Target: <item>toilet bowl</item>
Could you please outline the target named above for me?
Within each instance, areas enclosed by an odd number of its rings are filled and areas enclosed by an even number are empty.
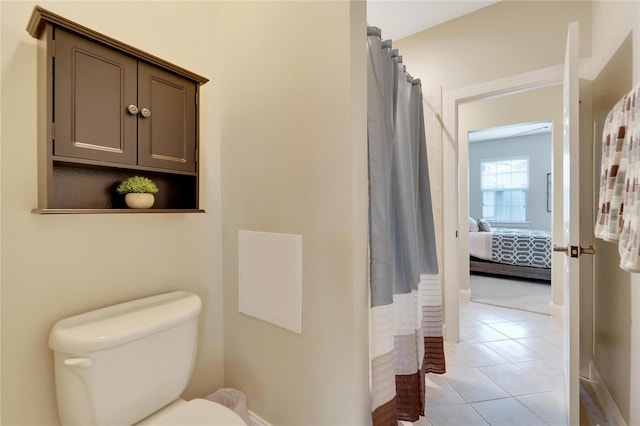
[[[60,320],[52,328],[48,343],[54,354],[54,367],[59,417],[63,425],[181,425],[223,425],[227,426],[246,425],[240,416],[225,406],[205,399],[183,400],[179,398],[190,380],[196,354],[198,317],[201,309],[201,300],[197,295],[183,291],[176,291],[106,307]]]

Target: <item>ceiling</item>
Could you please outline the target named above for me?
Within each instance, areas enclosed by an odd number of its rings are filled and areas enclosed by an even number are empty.
[[[525,123],[485,129],[470,131],[468,134],[468,141],[469,143],[518,137],[544,133],[551,133],[552,127],[551,122],[533,122],[529,123]]]
[[[498,2],[495,0],[491,1],[481,0],[367,0],[367,17],[368,25],[380,28],[384,39],[397,40],[422,31]]]
[[[473,12],[496,3],[501,0],[367,0],[367,24],[381,29],[383,39],[397,40],[425,30]],[[473,131],[469,133],[468,138],[469,142],[476,142],[551,132],[551,123],[535,122]]]

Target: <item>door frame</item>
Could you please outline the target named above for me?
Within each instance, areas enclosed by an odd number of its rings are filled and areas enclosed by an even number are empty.
[[[465,230],[468,225],[467,213],[459,211],[460,197],[468,197],[468,188],[460,184],[458,122],[458,107],[463,104],[475,101],[562,84],[563,74],[563,64],[444,92],[443,97],[444,134],[442,151],[443,187],[443,194],[458,194],[457,197],[443,197],[443,257],[444,307],[445,319],[443,328],[445,340],[458,343],[460,335],[459,307],[461,279],[468,280],[468,261],[461,264],[458,260],[468,258],[468,253],[463,253],[459,241],[459,230]],[[555,242],[561,240],[562,220],[560,209],[554,209],[552,238]],[[580,60],[580,78],[591,79],[591,57]],[[552,151],[555,158],[557,144],[562,142],[554,140]],[[562,274],[561,268],[553,268],[557,273]],[[556,231],[556,224],[560,224],[559,231]],[[561,282],[552,277],[557,283]]]

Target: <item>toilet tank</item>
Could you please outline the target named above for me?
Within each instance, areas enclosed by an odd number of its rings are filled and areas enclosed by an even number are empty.
[[[144,418],[178,398],[185,388],[189,380],[196,354],[198,316],[201,309],[201,299],[196,295],[182,290],[118,304],[60,320],[55,324],[50,333],[49,346],[54,352],[54,368],[59,416],[63,425],[130,425]]]

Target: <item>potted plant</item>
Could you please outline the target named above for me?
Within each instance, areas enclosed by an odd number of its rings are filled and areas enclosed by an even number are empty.
[[[154,202],[154,194],[158,192],[158,188],[154,182],[148,178],[139,176],[134,176],[128,178],[120,183],[116,190],[120,194],[125,194],[125,201],[128,207],[133,208],[150,208]]]

